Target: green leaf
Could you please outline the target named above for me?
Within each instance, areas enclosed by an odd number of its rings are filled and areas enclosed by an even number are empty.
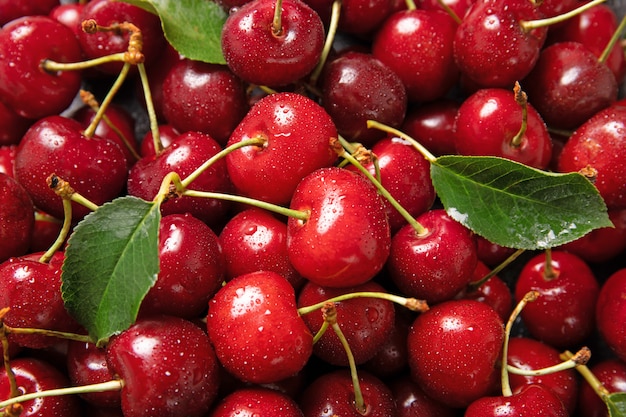
[[[618,393],[614,393],[608,396],[606,400],[607,405],[609,410],[609,415],[612,417],[626,417],[626,392],[620,392]]]
[[[123,0],[126,2],[157,14],[160,18],[165,37],[176,50],[189,59],[218,64],[226,64],[221,49],[221,33],[223,25],[227,17],[227,13],[216,2],[209,0]]]
[[[86,328],[92,339],[101,345],[111,336],[124,330],[134,323],[142,300],[155,281],[159,270],[158,243],[158,231],[160,219],[159,205],[133,197],[121,197],[100,207],[88,215],[77,225],[68,241],[62,271],[62,294],[65,305],[70,314],[82,325]]]
[[[436,191],[449,215],[476,233],[497,244],[507,247],[530,250],[551,248],[575,240],[596,228],[613,226],[609,219],[605,203],[589,180],[578,173],[559,174],[541,171],[503,158],[491,157],[443,156],[431,164],[431,177]]]

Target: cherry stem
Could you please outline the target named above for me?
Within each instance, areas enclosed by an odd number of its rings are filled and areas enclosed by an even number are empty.
[[[278,37],[283,35],[282,16],[282,0],[276,0],[276,4],[275,7],[273,20],[271,29],[274,36]]]
[[[593,0],[568,12],[560,15],[548,18],[528,21],[520,21],[520,24],[523,29],[528,32],[534,29],[549,26],[557,23],[562,22],[583,12],[593,7],[606,1],[607,0]]]
[[[314,336],[313,339],[313,344],[317,343],[319,340],[327,330],[329,326],[329,325],[328,321],[325,320],[320,328]]]
[[[580,373],[585,380],[591,387],[597,395],[601,398],[603,402],[607,403],[609,397],[611,393],[608,390],[602,383],[593,373],[586,364],[581,364],[576,366],[576,370]],[[575,355],[568,351],[564,351],[560,356],[562,360],[566,360],[570,359]]]
[[[48,186],[54,190],[57,195],[64,199],[68,199],[81,205],[93,211],[97,210],[98,206],[74,190],[68,182],[59,177],[53,173],[48,177],[49,181]]]
[[[549,281],[558,277],[558,272],[553,268],[552,255],[552,251],[550,248],[546,248],[548,249],[545,249],[545,257],[543,277],[547,280]]]
[[[413,298],[408,298],[383,292],[373,292],[364,291],[360,292],[353,292],[337,296],[309,306],[302,307],[297,310],[299,315],[305,315],[324,307],[328,303],[334,303],[357,298],[375,298],[387,300],[408,308],[409,310],[422,313],[429,309],[428,305],[426,301]]]
[[[472,282],[468,285],[468,292],[472,292],[477,290],[477,289],[491,278],[501,272],[504,268],[510,264],[516,259],[523,253],[525,252],[525,249],[518,249],[506,259],[483,277],[480,280]]]
[[[522,119],[520,128],[516,135],[512,139],[510,144],[514,147],[519,147],[522,143],[522,141],[526,133],[528,122],[528,104],[527,95],[521,88],[520,84],[516,80],[514,88],[514,95],[516,103],[521,107],[522,113]]]
[[[332,5],[331,11],[331,15],[327,34],[322,52],[319,61],[310,76],[310,82],[312,85],[316,85],[332,48],[338,27],[339,19],[341,12],[342,0],[335,0]]]
[[[6,307],[1,309],[0,310],[0,340],[2,344],[3,354],[3,360],[6,374],[9,381],[10,391],[10,397],[17,397],[20,393],[17,384],[15,375],[10,365],[9,344],[6,325],[4,323],[4,318],[11,308]]]
[[[123,380],[113,380],[102,383],[99,383],[88,385],[55,389],[25,394],[0,402],[0,409],[14,404],[40,398],[75,394],[79,394],[112,391],[118,391],[122,389],[124,385]]]
[[[43,60],[41,64],[40,63],[42,69],[48,72],[69,71],[78,71],[94,67],[111,62],[125,62],[126,51],[105,56],[79,62],[67,63],[58,62],[48,59]]]
[[[45,253],[40,257],[39,262],[48,263],[53,256],[61,247],[65,241],[71,229],[72,217],[72,209],[71,200],[68,198],[62,198],[63,209],[64,213],[64,219],[62,227],[55,241]],[[53,178],[54,174],[53,174],[47,178],[48,184],[50,184],[54,181]]]
[[[163,146],[160,137],[160,133],[158,125],[158,118],[155,109],[148,78],[144,63],[138,63],[137,68],[139,73],[144,95],[146,107],[148,115],[154,148],[157,155],[162,152]]]
[[[502,392],[503,396],[508,397],[513,395],[508,375],[508,346],[510,338],[511,329],[515,321],[527,303],[534,301],[539,297],[540,293],[537,291],[528,291],[516,306],[510,316],[506,324],[504,338],[505,336],[502,353],[501,380]]]
[[[460,25],[462,22],[462,20],[454,10],[443,0],[437,0],[439,5],[443,8],[446,13],[458,24]]]
[[[92,338],[87,335],[51,330],[36,328],[18,328],[7,326],[6,324],[4,325],[6,333],[10,334],[35,335],[40,335],[50,337],[55,337],[61,339],[69,340],[88,343],[93,343]]]
[[[539,369],[522,369],[511,365],[507,365],[508,372],[518,375],[525,376],[539,376],[546,375],[574,368],[580,365],[585,365],[589,360],[591,356],[591,350],[587,347],[582,347],[577,353],[570,358],[566,359],[559,363],[551,366]]]
[[[415,148],[431,163],[435,162],[437,158],[435,156],[416,140],[405,133],[399,130],[389,126],[373,120],[367,120],[367,128],[375,128],[380,130],[397,136],[405,140],[411,144]]]
[[[346,353],[348,360],[353,387],[355,398],[355,409],[361,414],[365,414],[366,410],[366,406],[364,400],[358,377],[357,368],[354,357],[348,342],[337,322],[337,314],[335,306],[332,302],[327,302],[322,309],[322,313],[324,318],[324,321],[329,323],[330,327],[332,328],[339,339]]]
[[[415,3],[414,0],[405,0],[405,3],[407,10],[412,11],[412,10],[416,10],[417,8]]]
[[[378,191],[402,216],[414,229],[418,236],[423,236],[428,233],[428,229],[423,226],[398,202],[385,188],[378,179],[377,179],[353,156],[342,146],[333,146],[338,155],[349,161],[353,165],[371,181]],[[345,143],[345,139],[339,137],[339,143]]]
[[[598,59],[600,63],[605,63],[612,50],[615,45],[621,38],[623,32],[626,27],[626,15],[622,17],[622,18],[618,27],[605,47],[603,51]]]

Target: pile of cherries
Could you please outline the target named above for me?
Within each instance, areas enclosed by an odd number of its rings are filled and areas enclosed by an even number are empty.
[[[0,416],[298,416],[605,416],[606,404],[573,367],[534,376],[531,371],[569,362],[566,352],[589,346],[593,355],[587,366],[608,392],[626,391],[626,103],[618,93],[626,74],[626,64],[621,19],[608,5],[594,4],[563,21],[546,23],[583,5],[576,0],[420,0],[416,3],[393,0],[220,0],[219,6],[229,13],[220,38],[226,65],[201,62],[182,56],[166,41],[159,17],[127,2],[104,0],[60,4],[58,0],[0,1],[0,335],[4,354],[0,376]],[[503,157],[549,172],[587,172],[606,203],[614,228],[598,229],[564,246],[526,254],[485,240],[451,218],[442,207],[431,182],[429,162],[410,142],[384,130],[368,127],[368,119],[402,131],[436,155],[486,155]],[[96,207],[128,194],[152,202],[170,171],[184,178],[227,148],[231,150],[192,180],[189,190],[248,198],[251,204],[203,196],[172,196],[161,205],[158,278],[143,302],[135,323],[100,347],[83,338],[85,331],[66,310],[61,296],[64,248],[50,253],[66,221],[73,227]],[[3,406],[3,402],[23,394],[101,383],[100,389],[75,395],[50,395]],[[91,204],[67,203],[54,190],[60,177]],[[508,342],[513,307],[535,291],[538,299],[525,304]],[[252,200],[286,208],[283,216],[253,204]],[[378,178],[391,199],[374,186],[371,176]],[[18,329],[54,330],[56,337]],[[151,84],[142,90],[142,68]],[[130,56],[138,38],[141,54]],[[421,299],[423,308],[408,308]],[[120,86],[117,76],[128,71]]]

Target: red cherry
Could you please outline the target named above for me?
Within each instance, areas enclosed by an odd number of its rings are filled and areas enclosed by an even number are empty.
[[[291,398],[284,394],[278,391],[266,388],[258,387],[251,387],[237,390],[223,398],[214,408],[208,417],[232,417],[257,416],[302,417],[302,413],[296,402]]]
[[[537,255],[527,262],[520,273],[515,286],[515,298],[519,302],[527,292],[534,290],[540,292],[540,297],[535,301],[527,305],[521,313],[522,320],[533,336],[555,347],[562,348],[577,346],[581,343],[591,334],[595,327],[593,317],[588,311],[594,311],[599,290],[599,285],[593,273],[587,264],[575,255],[565,252],[553,250],[551,254],[551,273],[546,267],[547,260],[545,252]],[[545,319],[550,316],[550,320]]]
[[[15,159],[17,152],[17,145],[2,145],[0,148],[0,172],[14,178],[14,171]]]
[[[374,186],[363,176],[343,168],[331,167],[317,170],[302,179],[295,191],[289,208],[309,213],[309,218],[305,221],[290,217],[288,221],[288,252],[291,263],[302,276],[319,285],[330,287],[347,287],[361,284],[368,281],[381,271],[388,257],[391,245],[390,230],[383,202]]]
[[[51,10],[59,5],[60,0],[43,0],[23,2],[17,2],[9,0],[4,0],[0,2],[0,26],[4,25],[10,21],[24,16],[43,15],[48,14]]]
[[[492,242],[481,236],[476,235],[477,252],[479,260],[489,266],[494,267],[499,265],[515,252],[515,249],[501,246]]]
[[[243,147],[226,155],[226,163],[232,183],[242,195],[278,204],[286,204],[291,200],[294,190],[302,178],[319,168],[331,166],[338,157],[330,145],[330,140],[337,137],[337,132],[330,117],[323,108],[310,98],[294,93],[279,93],[264,97],[254,106],[237,127],[228,141],[229,146],[245,140],[260,138],[265,140],[264,145]],[[295,157],[296,152],[301,156]]]
[[[457,410],[451,408],[444,404],[437,402],[425,394],[421,388],[407,376],[403,376],[389,382],[389,386],[391,390],[397,406],[398,417],[453,417],[458,415]]]
[[[159,132],[159,137],[162,147],[165,148],[169,146],[180,134],[172,125],[168,124],[163,124],[158,126]],[[152,131],[151,130],[146,133],[141,141],[140,148],[140,154],[142,157],[151,156],[155,156],[156,152],[154,147],[154,143]]]
[[[562,402],[550,390],[543,386],[538,384],[524,386],[520,392],[510,396],[483,397],[473,402],[465,411],[464,417],[503,417],[508,416],[531,417],[568,417],[569,415]]]
[[[601,287],[596,306],[595,315],[596,324],[599,332],[603,339],[616,356],[626,362],[626,305],[623,301],[626,296],[626,268],[618,270],[612,274],[608,278]]]
[[[52,246],[58,237],[62,229],[63,221],[52,216],[36,208],[35,213],[35,222],[31,240],[30,252],[45,252]]]
[[[29,249],[34,228],[34,209],[32,201],[25,189],[14,179],[10,176],[0,172],[0,200],[2,203],[0,206],[0,264],[11,257],[24,255]]]
[[[10,107],[0,100],[0,126],[3,126],[0,130],[0,146],[6,146],[18,144],[24,134],[32,124],[32,120],[25,118],[19,115]]]
[[[221,43],[224,57],[231,70],[245,81],[254,84],[276,87],[296,82],[311,72],[317,63],[322,51],[324,40],[324,27],[318,14],[307,5],[299,0],[282,0],[281,28],[273,28],[274,13],[276,4],[275,0],[253,0],[235,10],[230,14],[223,27]]]
[[[590,370],[597,379],[602,383],[603,387],[607,389],[609,393],[626,392],[626,363],[620,360],[613,358],[609,358],[596,363],[590,367]],[[579,398],[578,399],[578,407],[579,415],[587,417],[608,417],[607,406],[589,384],[585,383],[581,385]]]
[[[507,284],[500,278],[496,275],[494,275],[476,289],[471,291],[462,290],[455,298],[472,299],[485,303],[493,308],[498,314],[502,318],[503,322],[507,321],[513,309],[513,296]],[[476,282],[484,278],[492,270],[481,261],[478,261],[472,277],[472,282]]]
[[[82,32],[81,21],[81,17],[84,4],[80,3],[64,3],[56,5],[49,13],[49,16],[53,19],[65,25],[73,31],[78,39],[80,30]]]
[[[244,381],[256,383],[269,383],[278,381],[294,375],[304,367],[312,353],[312,334],[297,312],[294,289],[285,278],[273,272],[260,271],[239,276],[225,284],[210,301],[207,322],[208,333],[220,362],[229,373]]]
[[[402,126],[400,130],[416,140],[424,146],[432,153],[436,155],[441,155],[456,154],[456,149],[454,143],[454,122],[458,111],[459,105],[456,101],[445,99],[440,99],[429,103],[428,105],[416,106],[409,109]]]
[[[125,382],[121,392],[122,409],[125,417],[178,416],[182,414],[192,417],[200,417],[206,415],[216,396],[219,382],[219,366],[212,347],[206,334],[201,328],[184,319],[166,316],[161,316],[151,319],[139,320],[128,329],[111,339],[106,349],[106,357],[109,368]]]
[[[474,2],[474,0],[444,0],[443,3],[449,8],[460,18],[461,18],[465,15],[467,11]],[[417,2],[419,3],[419,8],[426,10],[435,10],[446,11],[438,0],[421,0]]]
[[[434,306],[429,310],[416,318],[409,332],[408,341],[410,370],[412,379],[419,384],[426,394],[435,400],[455,408],[467,406],[474,401],[493,392],[497,385],[499,371],[496,366],[504,338],[504,328],[502,320],[494,310],[486,304],[473,300],[451,300]]]

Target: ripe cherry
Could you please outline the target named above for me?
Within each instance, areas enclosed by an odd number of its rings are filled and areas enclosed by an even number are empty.
[[[597,379],[601,382],[603,386],[609,393],[626,392],[626,363],[616,358],[609,358],[600,361],[589,367],[589,369]],[[589,417],[608,417],[607,405],[592,388],[589,384],[585,383],[581,385],[577,408],[580,414]]]
[[[24,134],[32,124],[32,120],[25,118],[17,114],[13,109],[0,100],[0,146],[6,146],[18,144]]]
[[[454,129],[454,125],[459,106],[456,101],[448,99],[439,99],[422,106],[415,106],[409,109],[402,126],[400,130],[416,140],[435,155],[447,155],[456,153]]]
[[[547,388],[539,384],[525,385],[519,392],[511,396],[506,396],[484,397],[477,400],[468,406],[463,417],[501,417],[508,416],[531,417],[566,417],[570,416],[560,399]]]
[[[455,296],[455,298],[472,299],[485,303],[493,308],[498,314],[504,322],[508,319],[513,309],[513,296],[509,287],[503,280],[496,275],[492,276],[486,281],[481,284],[477,289],[471,284],[482,280],[492,270],[481,261],[478,261],[472,277],[472,283],[465,289]]]
[[[402,376],[389,382],[388,384],[391,390],[397,406],[398,417],[453,417],[458,415],[458,410],[449,407],[445,404],[436,401],[431,398],[413,381],[407,376]]]
[[[615,271],[605,282],[601,288],[596,305],[595,316],[596,324],[599,332],[606,343],[619,359],[626,362],[626,319],[626,305],[623,301],[626,293],[626,268]]]
[[[39,1],[20,2],[6,1],[2,1],[0,4],[0,26],[4,25],[10,21],[24,16],[43,15],[48,14],[51,10],[59,5],[60,1],[58,0],[41,0]]]
[[[229,394],[218,403],[207,417],[233,417],[256,416],[303,417],[299,407],[295,401],[287,395],[276,390],[260,387],[250,387],[237,390]]]
[[[0,264],[11,257],[24,255],[29,250],[34,227],[34,207],[31,198],[23,187],[12,177],[4,173],[0,173],[0,199],[2,203],[0,206]]]

